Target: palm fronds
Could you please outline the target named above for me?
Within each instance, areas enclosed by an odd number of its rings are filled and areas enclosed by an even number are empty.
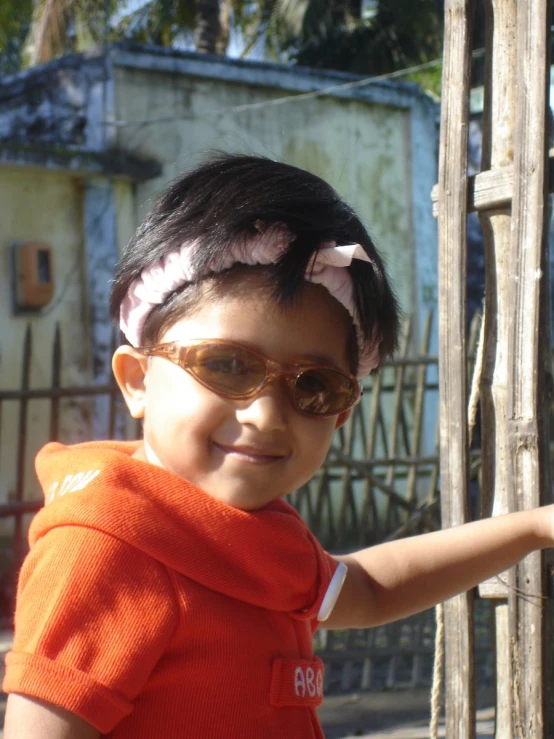
[[[25,47],[25,51],[31,66],[51,60],[65,51],[68,34],[68,29],[75,0],[34,0],[33,15],[30,31]]]

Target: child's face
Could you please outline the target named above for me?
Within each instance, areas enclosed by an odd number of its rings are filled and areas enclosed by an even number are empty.
[[[349,412],[327,418],[311,418],[297,412],[290,402],[284,381],[270,382],[256,398],[238,401],[223,398],[203,386],[180,367],[163,358],[155,357],[142,364],[146,369],[143,386],[136,389],[135,398],[127,399],[134,416],[144,415],[144,442],[137,456],[171,471],[192,482],[217,500],[244,510],[256,509],[296,489],[311,478],[324,461],[335,429],[347,419]],[[204,300],[195,313],[182,319],[160,337],[160,343],[174,341],[184,344],[197,339],[225,339],[244,344],[269,358],[286,363],[318,358],[325,364],[350,372],[347,346],[351,323],[346,310],[320,286],[307,283],[295,304],[283,309],[276,305],[258,272],[253,269],[248,275],[240,274],[241,288],[219,296],[212,302]]]

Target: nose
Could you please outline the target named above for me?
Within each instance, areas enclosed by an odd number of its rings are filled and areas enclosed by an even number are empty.
[[[291,406],[286,389],[281,382],[269,382],[263,389],[260,394],[248,400],[242,401],[236,413],[237,419],[240,423],[253,426],[261,432],[265,433],[285,430],[287,426],[287,416]]]

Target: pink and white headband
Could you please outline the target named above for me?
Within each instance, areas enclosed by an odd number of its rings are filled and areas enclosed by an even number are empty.
[[[277,225],[265,229],[252,239],[235,245],[227,253],[224,260],[216,265],[211,265],[201,275],[192,259],[197,242],[185,242],[180,248],[171,252],[144,270],[130,287],[120,309],[120,328],[132,346],[139,346],[144,325],[149,314],[155,306],[164,302],[169,295],[184,284],[196,281],[210,272],[221,272],[239,263],[252,266],[274,264],[288,247],[293,237],[285,227]],[[379,364],[379,340],[373,341],[369,347],[364,341],[355,306],[352,278],[346,268],[355,259],[374,263],[360,244],[337,246],[335,241],[323,243],[306,270],[305,279],[313,283],[320,284],[347,309],[353,320],[356,329],[359,351],[358,377],[365,377]]]

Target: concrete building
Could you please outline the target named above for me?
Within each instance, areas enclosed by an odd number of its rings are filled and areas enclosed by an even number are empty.
[[[416,329],[427,309],[435,307],[437,291],[436,229],[429,194],[436,181],[437,105],[414,84],[380,81],[369,84],[349,75],[229,59],[120,43],[98,52],[67,57],[0,81],[0,388],[14,389],[20,386],[21,349],[26,325],[30,322],[35,335],[30,385],[48,387],[54,325],[60,322],[64,349],[62,384],[102,382],[109,377],[111,328],[107,313],[109,282],[119,252],[167,182],[214,150],[262,154],[296,164],[324,177],[358,210],[383,252],[405,312],[416,316]],[[14,312],[13,244],[35,242],[51,246],[53,298],[42,310]],[[65,406],[61,436],[74,440],[100,435],[101,409],[76,401]],[[14,442],[6,430],[14,425],[16,408],[4,410],[0,462],[0,502],[7,499],[14,486]],[[44,405],[37,401],[31,410],[29,461],[46,436]]]

